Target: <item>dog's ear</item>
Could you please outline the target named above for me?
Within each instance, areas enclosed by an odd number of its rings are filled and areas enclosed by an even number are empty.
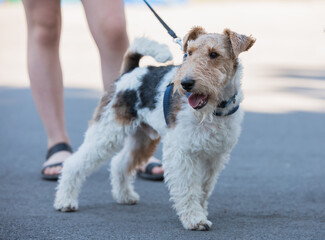
[[[187,33],[183,39],[183,44],[184,42],[183,48],[184,54],[187,50],[188,45],[188,41],[197,39],[200,35],[208,33],[203,29],[203,28],[199,26],[196,26],[194,27],[190,30],[188,34]]]
[[[256,40],[256,39],[252,38],[254,37],[242,35],[232,31],[230,29],[226,29],[225,28],[224,33],[227,37],[230,43],[233,55],[234,55],[234,58],[237,58],[239,54],[250,49],[252,47]]]

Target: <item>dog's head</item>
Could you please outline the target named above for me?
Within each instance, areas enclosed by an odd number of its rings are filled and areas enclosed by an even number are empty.
[[[211,105],[215,108],[222,90],[233,77],[236,72],[238,65],[238,55],[243,52],[251,48],[255,42],[254,38],[239,34],[227,29],[224,30],[223,34],[211,33],[207,33],[202,27],[194,27],[184,38],[184,52],[187,56],[180,68],[174,80],[175,90],[181,93],[185,93],[189,94],[188,101],[192,108],[198,111],[207,105]]]

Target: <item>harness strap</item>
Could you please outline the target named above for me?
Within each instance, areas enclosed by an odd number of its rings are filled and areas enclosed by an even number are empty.
[[[223,101],[220,103],[219,103],[217,107],[220,108],[225,108],[231,104],[232,102],[235,103],[236,103],[236,98],[238,94],[239,93],[235,93],[228,101]]]
[[[172,93],[174,84],[172,83],[170,83],[166,88],[164,95],[163,102],[163,109],[165,121],[168,127],[169,123],[170,106],[171,94]]]
[[[239,108],[239,105],[236,106],[229,111],[229,112],[225,114],[221,114],[223,113],[217,111],[216,109],[213,114],[216,116],[227,116],[231,115],[236,112]]]
[[[224,108],[228,107],[231,103],[236,103],[236,98],[238,94],[239,93],[235,93],[228,101],[223,101],[218,104],[217,108]],[[216,109],[213,114],[216,116],[228,116],[236,112],[239,108],[239,104],[237,105],[230,110],[230,111],[225,114],[224,114]]]

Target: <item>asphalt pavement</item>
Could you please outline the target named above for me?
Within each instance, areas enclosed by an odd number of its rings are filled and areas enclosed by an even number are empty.
[[[232,153],[230,162],[221,175],[209,202],[209,218],[213,223],[210,232],[196,232],[184,230],[171,206],[166,186],[160,182],[153,182],[136,179],[135,187],[141,198],[136,206],[120,206],[111,198],[108,167],[104,166],[86,182],[80,195],[80,210],[74,213],[61,213],[54,210],[53,205],[56,183],[41,180],[40,173],[46,152],[46,135],[33,103],[28,80],[26,57],[27,30],[23,4],[0,4],[0,239],[78,239],[232,239],[325,240],[325,68],[324,1],[191,1],[187,4],[155,6],[159,14],[180,37],[184,36],[192,26],[199,25],[211,32],[222,32],[225,27],[242,34],[252,35],[258,40],[249,51],[241,56],[244,64],[243,88],[245,99],[242,105],[246,112],[242,134],[237,145]],[[89,32],[81,2],[62,5],[63,22],[60,55],[64,72],[66,117],[67,127],[74,150],[82,143],[84,133],[101,93],[93,89],[102,89],[99,58],[96,46]],[[145,5],[128,4],[126,10],[129,40],[143,35],[168,45],[172,50],[176,65],[182,61],[182,53]],[[155,155],[161,157],[160,148]]]
[[[185,231],[171,206],[166,186],[161,182],[152,182],[139,179],[135,180],[135,188],[141,198],[137,205],[127,206],[117,204],[112,198],[110,190],[108,166],[104,166],[87,180],[80,195],[80,210],[74,213],[62,213],[55,210],[53,206],[56,183],[41,180],[40,175],[41,166],[45,158],[46,146],[46,136],[33,103],[30,90],[26,88],[0,87],[0,239],[222,239],[325,239],[325,113],[300,112],[269,114],[253,112],[246,112],[242,134],[238,143],[231,156],[230,162],[222,173],[212,195],[209,200],[209,218],[213,223],[211,230],[206,232]],[[89,120],[100,96],[98,91],[69,88],[65,93],[67,127],[74,150],[80,145]],[[160,148],[155,155],[161,157]]]

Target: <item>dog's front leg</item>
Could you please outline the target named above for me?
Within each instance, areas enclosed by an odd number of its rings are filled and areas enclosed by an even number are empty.
[[[219,175],[221,171],[224,167],[225,163],[227,163],[229,159],[229,153],[223,153],[225,154],[217,153],[216,154],[206,161],[205,165],[209,167],[204,167],[204,172],[202,175],[203,179],[202,184],[203,195],[201,200],[201,204],[205,211],[206,216],[208,216],[208,213],[207,208],[208,204],[207,200],[213,190],[214,187],[217,181]]]
[[[204,193],[202,189],[202,177],[196,166],[197,159],[192,159],[188,152],[180,150],[175,146],[166,146],[164,149],[164,162],[165,180],[169,188],[171,199],[174,203],[174,207],[185,229],[196,230],[208,230],[212,224],[207,218],[205,210],[202,206],[201,203]]]
[[[118,151],[122,148],[125,136],[125,131],[121,126],[112,121],[108,124],[98,123],[98,122],[89,127],[86,133],[84,142],[77,151],[65,161],[63,167],[59,181],[59,184],[57,188],[56,196],[54,206],[57,210],[64,211],[75,211],[78,207],[78,197],[81,186],[85,179],[103,163],[104,163]]]

